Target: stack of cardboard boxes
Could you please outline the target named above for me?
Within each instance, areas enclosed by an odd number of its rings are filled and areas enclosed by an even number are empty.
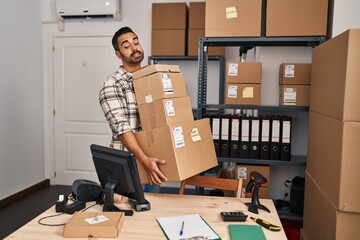
[[[186,38],[187,20],[187,16],[188,8],[186,3],[152,3],[152,42],[151,51],[152,55],[157,56],[185,56],[186,50]]]
[[[148,65],[133,73],[135,91],[142,128],[142,131],[134,134],[141,147],[148,156],[156,157],[165,160],[166,164],[160,165],[160,169],[168,179],[168,181],[181,181],[187,178],[209,169],[218,165],[211,133],[209,120],[205,119],[194,121],[190,100],[187,94],[184,78],[177,65],[165,65],[158,64],[154,65]],[[147,173],[141,164],[138,164],[139,172],[142,183],[148,183]]]
[[[311,74],[311,63],[284,63],[280,65],[280,75],[279,79],[280,87],[280,106],[309,106],[310,102],[310,96]]]
[[[307,240],[324,239],[358,239],[360,234],[360,184],[360,163],[359,159],[360,153],[360,80],[360,29],[351,29],[316,47],[313,51],[311,98],[309,128],[308,154],[305,189],[304,220],[302,238]]]
[[[225,104],[233,104],[256,105],[260,105],[261,97],[261,86],[262,66],[261,62],[226,62],[226,77],[225,100]]]

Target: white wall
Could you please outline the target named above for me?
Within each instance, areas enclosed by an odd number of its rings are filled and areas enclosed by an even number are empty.
[[[40,1],[36,0],[34,1],[18,0],[9,1],[1,0],[0,17],[1,32],[0,37],[0,150],[0,199],[4,198],[41,181],[45,178],[43,109],[42,58],[41,15]]]
[[[52,123],[52,54],[52,35],[60,32],[56,23],[55,10],[55,0],[36,0],[32,1],[20,0],[5,1],[1,0],[0,17],[1,30],[0,41],[0,79],[1,83],[0,96],[0,199],[6,197],[46,178],[52,178],[54,169]],[[191,2],[178,0],[122,0],[123,17],[121,21],[99,21],[68,23],[64,24],[64,33],[93,32],[114,32],[119,28],[126,25],[132,27],[139,35],[147,57],[150,53],[151,45],[151,3],[156,2]],[[270,88],[275,78],[278,63],[286,59],[293,60],[295,55],[299,56],[298,61],[309,61],[310,53],[296,49],[265,48],[258,51],[256,58],[261,61],[275,58],[274,64],[266,63],[266,71],[263,77]],[[359,0],[335,0],[333,32],[333,37],[351,27],[360,27],[360,16],[357,11],[360,6]],[[196,106],[196,80],[197,72],[196,63],[188,62],[168,62],[168,64],[179,64],[186,78],[188,91],[194,107]],[[215,96],[208,100],[213,103],[217,102],[217,84],[218,66],[213,61],[209,66],[209,91],[208,96]],[[282,179],[302,171],[295,168],[290,171],[279,167],[273,175],[282,176],[275,182],[282,183]],[[237,61],[237,49],[228,48],[226,52],[228,61]],[[275,102],[275,95],[265,94],[262,98],[262,103],[271,103]],[[306,152],[306,145],[296,150],[300,153]],[[280,190],[276,197],[281,195],[283,190]]]

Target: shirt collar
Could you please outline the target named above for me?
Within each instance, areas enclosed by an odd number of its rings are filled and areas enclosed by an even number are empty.
[[[120,66],[118,71],[123,78],[127,81],[131,81],[133,80],[132,75],[133,74],[129,72],[124,69],[123,66]]]

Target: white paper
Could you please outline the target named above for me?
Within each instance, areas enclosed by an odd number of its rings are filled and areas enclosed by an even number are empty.
[[[182,127],[174,127],[172,130],[175,143],[175,148],[185,147],[185,143],[183,133]]]
[[[211,228],[200,216],[199,214],[191,214],[189,215],[185,215],[165,217],[158,217],[157,220],[163,230],[167,236],[169,240],[174,240],[185,239],[197,236],[201,236],[208,237],[208,239],[219,239],[219,237]],[[180,237],[180,230],[181,232],[183,221],[184,222],[183,233]]]

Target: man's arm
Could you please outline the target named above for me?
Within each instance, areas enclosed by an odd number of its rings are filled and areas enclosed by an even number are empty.
[[[128,131],[118,136],[120,140],[128,150],[134,154],[136,158],[144,167],[147,172],[149,177],[150,183],[158,184],[162,184],[167,181],[167,179],[163,174],[158,167],[158,164],[165,164],[165,161],[157,158],[152,157],[148,157],[143,151],[139,145],[132,131]]]

